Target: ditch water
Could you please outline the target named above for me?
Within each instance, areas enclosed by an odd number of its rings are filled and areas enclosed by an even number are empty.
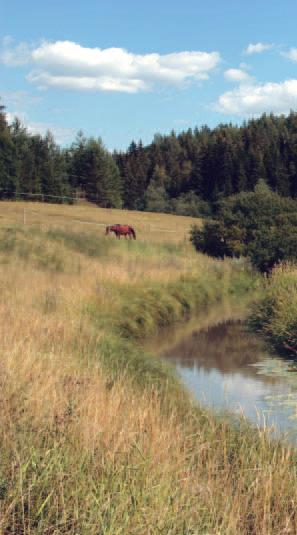
[[[242,415],[259,427],[271,428],[272,435],[285,434],[287,439],[291,442],[297,443],[297,362],[279,357],[269,352],[263,340],[248,331],[244,322],[245,312],[244,307],[236,309],[227,305],[211,313],[207,314],[188,325],[174,330],[169,330],[149,345],[149,349],[174,364],[183,382],[198,402],[218,411],[226,410]]]

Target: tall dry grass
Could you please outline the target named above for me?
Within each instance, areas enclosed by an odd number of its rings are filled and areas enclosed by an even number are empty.
[[[210,260],[191,252],[186,245],[148,243],[120,243],[84,233],[59,227],[59,231],[51,229],[8,227],[5,223],[0,230],[0,423],[0,534],[77,534],[81,535],[172,534],[281,534],[297,532],[296,505],[296,458],[294,452],[279,444],[270,444],[264,433],[252,430],[242,422],[233,427],[229,422],[193,405],[171,375],[133,343],[120,337],[124,311],[141,316],[143,298],[150,288],[157,302],[144,312],[150,323],[175,313],[183,299],[193,309],[201,301],[192,294],[202,294],[214,302],[232,287],[236,293],[243,284],[239,266]],[[136,364],[132,374],[123,362],[132,356]],[[152,378],[158,372],[164,382],[162,389]],[[127,323],[131,336],[137,335],[134,324]],[[122,357],[122,364],[116,374],[112,369]],[[142,382],[137,374],[143,374],[145,369],[148,379]],[[153,315],[159,301],[158,316]]]

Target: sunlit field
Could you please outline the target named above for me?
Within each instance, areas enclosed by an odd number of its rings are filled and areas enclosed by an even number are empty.
[[[128,224],[136,228],[137,237],[143,241],[160,242],[171,242],[176,243],[187,240],[189,231],[193,224],[198,224],[200,220],[196,218],[167,214],[163,214],[99,208],[92,204],[88,203],[80,203],[74,206],[66,205],[57,205],[33,202],[6,202],[2,201],[0,205],[0,220],[4,223],[18,223],[23,224],[25,219],[26,224],[35,224],[49,226],[63,226],[66,228],[74,228],[79,231],[84,230],[98,232],[98,234],[104,233],[105,226],[117,223],[124,224]]]
[[[263,432],[251,430],[243,421],[232,427],[228,418],[217,418],[209,412],[194,406],[179,384],[172,370],[141,348],[143,337],[156,335],[162,327],[182,321],[230,296],[241,300],[254,284],[252,276],[241,262],[214,261],[194,252],[186,239],[192,219],[173,216],[104,210],[86,206],[61,206],[1,202],[0,239],[0,333],[1,337],[0,382],[1,457],[0,466],[0,534],[152,535],[246,534],[280,535],[297,532],[296,504],[297,488],[295,456],[282,445],[271,445]],[[104,235],[104,224],[128,222],[136,227],[137,241],[120,240]]]

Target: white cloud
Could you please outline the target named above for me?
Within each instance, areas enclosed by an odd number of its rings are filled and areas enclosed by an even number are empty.
[[[21,43],[15,47],[9,46],[13,43],[9,40],[9,36],[3,39],[3,47],[0,53],[0,62],[7,66],[12,67],[20,66],[29,63],[31,57],[31,53],[30,46],[26,43]]]
[[[56,75],[46,72],[35,72],[30,73],[27,77],[28,81],[36,84],[41,89],[46,89],[47,87],[51,87],[69,90],[92,91],[113,91],[131,93],[135,93],[141,90],[147,89],[146,84],[140,80],[123,80],[109,76],[91,77],[93,76],[70,76]]]
[[[243,84],[234,90],[228,91],[221,95],[214,107],[218,111],[225,114],[230,114],[242,116],[253,115],[258,115],[267,112],[273,112],[278,114],[290,112],[291,109],[297,109],[297,79],[293,79],[278,83],[269,82],[262,84]]]
[[[295,62],[297,62],[297,48],[291,48],[288,52],[284,52],[282,55],[287,58]]]
[[[224,72],[224,77],[229,81],[239,82],[243,82],[247,81],[251,79],[251,76],[246,72],[242,69],[240,69],[230,68]]]
[[[162,55],[155,53],[141,55],[132,53],[122,48],[112,48],[104,49],[83,47],[79,44],[69,41],[60,41],[52,42],[44,41],[40,46],[30,48],[25,42],[15,47],[6,46],[0,55],[0,59],[6,66],[14,66],[29,63],[33,67],[26,79],[42,88],[53,87],[77,90],[110,91],[118,91],[132,93],[151,89],[155,84],[162,84],[177,85],[192,80],[207,80],[210,72],[218,65],[221,55],[217,52],[187,51]]]
[[[31,134],[39,134],[44,137],[49,130],[52,133],[57,143],[62,145],[67,143],[73,139],[76,132],[75,129],[57,126],[57,125],[51,123],[47,123],[30,121],[27,113],[20,111],[16,111],[12,112],[6,112],[6,119],[10,125],[16,117],[18,118]]]
[[[251,54],[260,53],[271,49],[275,46],[272,44],[258,42],[253,44],[251,42],[245,50],[245,53],[249,55]]]

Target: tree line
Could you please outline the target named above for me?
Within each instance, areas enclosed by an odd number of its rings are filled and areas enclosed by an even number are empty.
[[[297,113],[292,112],[287,116],[264,115],[258,119],[251,120],[239,126],[224,123],[212,129],[205,126],[177,134],[173,131],[168,135],[156,135],[150,145],[144,146],[141,141],[132,142],[127,150],[110,153],[99,139],[87,138],[80,132],[70,147],[64,148],[59,147],[50,132],[43,136],[30,133],[16,118],[12,124],[7,123],[4,106],[0,106],[0,198],[5,199],[13,198],[19,194],[39,195],[42,200],[54,201],[63,196],[66,202],[71,202],[78,194],[100,206],[166,212],[197,216],[210,215],[223,198],[245,191],[253,191],[259,180],[263,180],[274,191],[284,197],[297,197]]]

